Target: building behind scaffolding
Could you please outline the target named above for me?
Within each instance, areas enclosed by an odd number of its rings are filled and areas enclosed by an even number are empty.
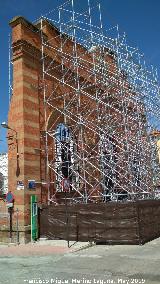
[[[63,201],[64,181],[68,186],[68,199],[70,204],[77,203],[91,203],[154,198],[154,192],[159,166],[157,155],[157,145],[151,133],[158,129],[160,100],[157,73],[152,67],[148,70],[143,56],[138,49],[128,45],[125,34],[120,32],[118,26],[112,27],[107,30],[103,28],[100,5],[91,8],[89,1],[87,11],[80,13],[75,12],[73,1],[69,1],[32,24],[22,17],[15,17],[10,23],[12,30],[12,42],[13,86],[8,121],[10,128],[9,132],[13,137],[12,142],[9,146],[9,185],[15,196],[15,204],[21,209],[21,221],[26,228],[30,222],[29,203],[31,192],[28,188],[28,182],[34,179],[36,186],[34,192],[38,197],[40,203],[57,203]],[[17,185],[21,181],[25,188],[18,192]],[[94,23],[94,14],[100,23],[97,27]],[[13,128],[18,133],[16,138],[12,132]]]

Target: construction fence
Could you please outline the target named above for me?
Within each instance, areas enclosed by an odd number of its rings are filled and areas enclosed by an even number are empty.
[[[114,202],[95,204],[57,205],[59,206],[50,205],[40,211],[40,235],[49,239],[64,239],[70,241],[93,241],[97,243],[118,244],[143,244],[160,236],[160,200],[140,200],[142,201],[128,202]]]

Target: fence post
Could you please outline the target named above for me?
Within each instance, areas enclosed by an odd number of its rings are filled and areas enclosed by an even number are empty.
[[[9,237],[11,243],[12,241],[12,207],[10,207],[9,209],[8,207],[9,215]]]
[[[16,224],[17,238],[17,244],[19,244],[19,211],[17,207],[16,212]]]
[[[66,217],[65,215],[66,221],[66,238],[68,246],[69,249],[69,224],[68,220],[69,222],[68,217],[68,210],[67,197],[67,193],[65,189],[65,213]]]

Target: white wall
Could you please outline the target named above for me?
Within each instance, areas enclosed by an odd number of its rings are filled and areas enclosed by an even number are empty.
[[[0,174],[1,172],[4,177],[4,192],[8,192],[8,154],[6,153],[0,153]]]

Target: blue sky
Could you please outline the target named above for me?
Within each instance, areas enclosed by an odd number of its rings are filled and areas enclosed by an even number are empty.
[[[102,16],[104,26],[119,24],[121,30],[125,31],[132,43],[144,52],[147,61],[157,67],[160,75],[160,68],[159,64],[160,60],[160,23],[159,19],[160,5],[160,0],[101,0]],[[8,34],[10,33],[9,22],[14,16],[19,15],[26,17],[29,21],[33,21],[65,1],[59,0],[10,0],[0,0],[0,77],[0,122],[7,121],[8,105],[9,105],[8,101]],[[8,151],[5,140],[6,131],[0,127],[0,139],[4,141],[0,141],[0,152]],[[87,0],[75,0],[78,10],[83,9],[87,6]],[[97,2],[94,0],[89,0],[93,3]]]

